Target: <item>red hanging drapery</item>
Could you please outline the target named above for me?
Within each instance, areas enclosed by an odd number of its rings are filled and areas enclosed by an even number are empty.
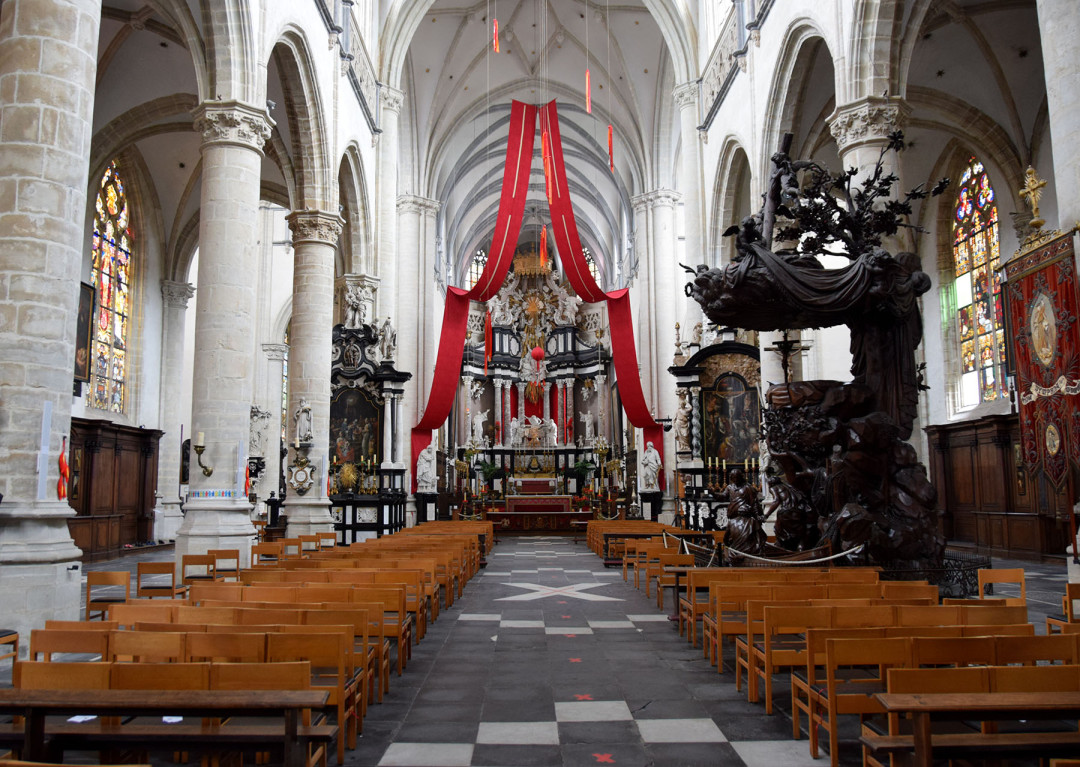
[[[500,206],[488,261],[477,283],[470,290],[448,287],[444,316],[432,385],[423,417],[411,432],[411,464],[414,493],[416,460],[422,450],[430,444],[433,430],[444,423],[451,410],[461,371],[470,301],[488,301],[501,288],[517,245],[528,186],[535,136],[537,107],[513,100]],[[566,275],[577,294],[589,303],[607,301],[614,364],[624,410],[632,425],[644,430],[645,439],[663,454],[662,428],[652,417],[645,402],[639,378],[628,289],[606,293],[599,288],[590,273],[582,251],[570,200],[560,139],[556,106],[553,101],[539,109],[544,137],[543,160],[556,246],[563,260]]]
[[[646,443],[650,441],[663,457],[663,428],[653,418],[644,399],[637,367],[637,358],[629,293],[626,288],[606,293],[596,284],[584,256],[571,204],[562,149],[556,103],[552,101],[540,109],[542,130],[547,134],[551,161],[548,195],[551,202],[552,230],[565,273],[578,296],[588,303],[607,302],[613,361],[624,411],[633,426],[643,430]]]

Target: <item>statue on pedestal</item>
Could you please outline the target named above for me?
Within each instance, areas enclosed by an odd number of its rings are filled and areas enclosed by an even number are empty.
[[[757,488],[747,483],[745,474],[741,468],[733,468],[730,473],[728,483],[721,492],[720,498],[728,500],[726,534],[724,542],[729,549],[745,554],[759,555],[765,550],[766,536],[761,524],[763,520],[759,494]],[[732,553],[728,559],[740,559],[739,554]]]
[[[367,304],[366,303],[363,289],[358,285],[350,285],[347,290],[344,297],[345,305],[344,327],[347,329],[357,329],[366,323]]]
[[[658,478],[662,465],[661,456],[654,446],[652,441],[648,441],[641,460],[642,471],[641,475],[644,483],[645,490],[654,490],[658,489]]]
[[[434,443],[430,443],[421,452],[418,457],[416,466],[417,492],[432,493],[436,492],[437,484],[436,461],[436,451]]]
[[[675,414],[673,426],[677,452],[691,453],[690,434],[690,424],[692,409],[685,389],[679,388],[679,398],[680,404]]]

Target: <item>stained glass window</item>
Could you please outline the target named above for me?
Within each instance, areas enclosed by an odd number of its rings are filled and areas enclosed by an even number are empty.
[[[955,275],[956,319],[960,353],[960,407],[965,408],[999,398],[1005,393],[1003,369],[1004,355],[1003,309],[1000,278],[1000,250],[997,209],[994,192],[983,164],[972,156],[961,177],[953,221],[953,252]]]
[[[132,253],[133,236],[130,226],[130,210],[123,183],[114,163],[109,165],[102,176],[96,198],[93,228],[91,281],[95,292],[95,316],[92,347],[93,361],[86,406],[121,414],[125,411],[128,389],[127,383],[130,321],[132,314]]]
[[[482,249],[477,251],[470,264],[469,273],[469,283],[470,287],[474,286],[482,274],[488,259],[486,252]]]
[[[593,254],[587,247],[583,247],[583,255],[590,273],[594,280],[599,281],[599,271]]]

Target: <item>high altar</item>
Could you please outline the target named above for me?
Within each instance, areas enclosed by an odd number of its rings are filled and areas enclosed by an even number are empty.
[[[511,270],[501,290],[485,305],[475,303],[469,319],[469,335],[462,367],[462,386],[445,434],[452,460],[438,481],[449,506],[467,506],[470,513],[482,514],[507,532],[568,532],[597,515],[625,514],[632,499],[624,467],[635,465],[631,428],[628,445],[623,442],[624,427],[617,387],[607,384],[611,357],[605,345],[603,308],[581,309],[581,301],[553,268],[551,262],[533,241],[518,246]]]

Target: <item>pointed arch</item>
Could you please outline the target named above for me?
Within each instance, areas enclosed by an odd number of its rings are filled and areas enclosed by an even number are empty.
[[[708,236],[708,262],[712,267],[731,262],[734,244],[733,238],[723,238],[723,233],[729,226],[736,225],[745,216],[753,212],[752,190],[753,186],[752,172],[748,154],[739,140],[731,135],[725,139],[721,152],[714,184],[712,213],[710,217]]]
[[[345,224],[339,243],[339,261],[338,268],[340,274],[374,273],[371,218],[371,204],[366,184],[366,178],[359,148],[355,143],[351,143],[344,152],[339,165],[338,178],[341,211]]]

